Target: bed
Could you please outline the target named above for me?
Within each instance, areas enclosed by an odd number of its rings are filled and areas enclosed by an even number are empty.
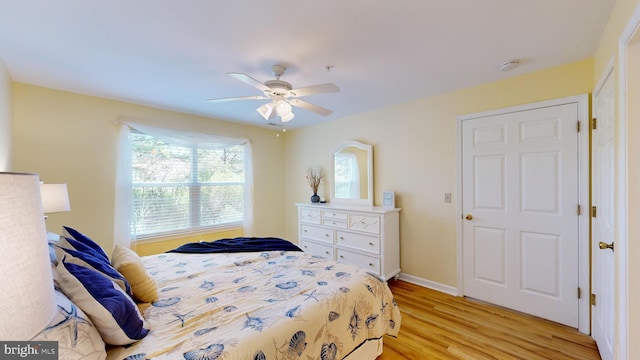
[[[137,304],[137,312],[143,321],[139,332],[128,344],[107,345],[106,360],[163,359],[211,360],[216,359],[374,359],[382,353],[384,336],[397,336],[401,321],[400,312],[386,283],[374,275],[352,266],[313,256],[299,250],[294,244],[278,239],[274,242],[266,241],[267,247],[260,247],[260,239],[232,239],[231,251],[216,243],[215,249],[208,248],[208,243],[191,245],[173,252],[139,258],[147,274],[153,281],[157,291],[155,301]],[[58,247],[58,271],[66,271],[68,253],[62,253]],[[73,303],[81,299],[70,291],[63,291]],[[239,241],[258,246],[243,250],[238,248]],[[112,285],[118,292],[127,293],[126,286]],[[79,310],[85,311],[87,320],[95,319],[78,303]],[[57,274],[58,282],[67,287],[62,278],[69,276]]]

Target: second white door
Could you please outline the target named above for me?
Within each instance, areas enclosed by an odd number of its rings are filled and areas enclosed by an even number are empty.
[[[592,219],[592,293],[596,295],[592,308],[592,335],[597,344],[602,360],[614,360],[615,307],[614,284],[614,256],[613,249],[601,249],[599,244],[614,245],[615,229],[615,215],[614,211],[615,201],[615,146],[614,142],[615,120],[614,116],[615,112],[613,77],[611,72],[600,88],[595,93],[593,104],[593,113],[597,120],[596,129],[592,129],[592,202],[597,210]]]
[[[462,208],[464,217],[462,230],[463,294],[469,296],[578,328],[579,236],[578,209],[579,200],[577,103],[565,104],[463,120],[461,125],[462,137]]]

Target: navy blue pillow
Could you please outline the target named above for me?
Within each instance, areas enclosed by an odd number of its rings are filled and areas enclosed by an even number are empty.
[[[70,255],[81,260],[87,264],[87,266],[106,275],[108,277],[113,280],[130,296],[132,296],[132,290],[130,285],[124,276],[111,266],[109,262],[105,262],[100,256],[97,256],[93,253],[89,252],[85,252],[67,248],[66,248],[57,244],[53,245],[64,252],[56,257],[62,258],[65,253]],[[69,241],[71,245],[71,239],[65,239]]]
[[[109,263],[109,258],[102,248],[94,241],[87,236],[72,228],[63,225],[63,229],[75,240],[85,245],[94,251],[102,257]]]
[[[125,345],[130,344],[146,336],[150,330],[145,328],[144,320],[136,305],[130,297],[126,295],[122,289],[110,279],[94,269],[85,267],[77,263],[78,259],[69,258],[65,255],[57,266],[60,279],[61,289],[72,301],[78,307],[87,314],[100,333],[105,343],[113,345]]]

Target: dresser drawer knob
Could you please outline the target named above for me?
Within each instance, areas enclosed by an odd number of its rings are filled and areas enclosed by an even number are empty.
[[[328,237],[331,235],[327,233],[326,232],[325,236]]]
[[[341,238],[339,239],[344,240],[344,237],[342,236],[339,237]]]
[[[369,265],[370,267],[374,267],[374,264],[373,263],[369,263]]]
[[[369,242],[369,245],[374,246],[372,245],[376,245],[372,242]]]
[[[329,252],[329,251],[325,251],[325,252],[328,256]]]
[[[344,258],[344,255],[341,255],[338,257],[343,258]]]

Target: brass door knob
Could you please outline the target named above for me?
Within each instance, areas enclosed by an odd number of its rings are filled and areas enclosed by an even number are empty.
[[[603,250],[606,249],[611,249],[609,250],[614,251],[614,242],[613,242],[610,244],[608,244],[604,242],[599,242],[599,248]]]
[[[466,220],[471,221],[473,218],[474,217],[470,214],[467,214],[465,218]]]

